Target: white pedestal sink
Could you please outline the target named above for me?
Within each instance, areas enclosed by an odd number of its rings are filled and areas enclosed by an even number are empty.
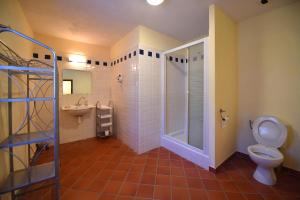
[[[82,121],[82,116],[92,111],[90,110],[96,106],[93,105],[66,105],[61,107],[62,110],[65,111],[71,115],[75,117],[78,117],[78,123],[80,124]]]

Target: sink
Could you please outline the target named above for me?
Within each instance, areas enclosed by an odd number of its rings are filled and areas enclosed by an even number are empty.
[[[92,108],[96,107],[93,105],[66,105],[61,107],[62,110],[65,111],[69,114],[75,117],[78,117],[78,123],[81,123],[81,117],[86,114],[90,112]]]
[[[96,107],[92,105],[78,105],[80,106],[74,105],[67,105],[62,107],[62,110],[66,111],[70,114],[74,116],[83,116],[85,114],[90,112],[93,107]]]

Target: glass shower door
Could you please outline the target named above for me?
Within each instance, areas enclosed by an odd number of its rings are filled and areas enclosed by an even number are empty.
[[[199,43],[188,48],[188,118],[187,122],[188,134],[188,144],[203,150],[203,141],[204,109],[204,43]]]
[[[166,134],[182,142],[187,143],[188,138],[187,136],[186,125],[187,97],[186,99],[187,84],[186,79],[187,81],[187,62],[186,64],[187,56],[187,49],[181,49],[183,50],[176,51],[166,55],[166,67],[165,71],[166,75],[166,94],[165,98],[166,102],[165,108],[166,116],[165,122]]]
[[[198,165],[208,169],[210,164],[209,142],[211,138],[210,129],[209,113],[213,111],[213,105],[209,95],[209,89],[210,75],[208,59],[208,37],[188,43],[166,51],[162,53],[162,101],[163,111],[161,143],[162,146],[187,159]]]

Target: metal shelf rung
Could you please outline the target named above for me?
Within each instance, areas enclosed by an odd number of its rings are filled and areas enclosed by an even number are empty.
[[[107,106],[103,105],[101,105],[100,109],[103,110],[112,110],[112,107]]]
[[[39,183],[39,182],[50,179],[55,177],[55,167],[54,162],[50,162],[43,164],[34,166],[30,168],[25,169],[16,171],[12,173],[10,173],[5,182],[1,185],[0,186],[0,195],[9,192],[19,189],[23,188],[31,184]]]
[[[102,119],[111,118],[113,116],[110,114],[106,114],[108,115],[100,115],[101,120]]]
[[[0,102],[23,102],[38,101],[50,101],[55,99],[52,97],[38,97],[36,98],[0,98]]]
[[[45,131],[41,132],[36,132],[20,134],[16,134],[9,136],[0,143],[0,149],[18,146],[23,145],[38,143],[49,141],[54,139],[54,132],[52,131]]]
[[[104,123],[100,125],[103,127],[108,127],[112,125],[112,123],[110,121],[109,123]]]
[[[53,81],[53,79],[51,78],[28,78],[28,80],[40,80]]]
[[[0,70],[7,70],[18,71],[19,74],[21,70],[24,73],[35,73],[39,74],[54,75],[54,70],[49,68],[42,68],[34,67],[18,66],[5,66],[1,65]]]
[[[18,71],[14,70],[12,71],[12,70],[10,71],[12,75],[16,75],[20,74],[22,75],[26,74],[31,75],[37,75],[47,77],[53,77],[53,73],[52,72],[50,73],[46,72],[48,73],[44,72],[46,73],[38,73],[30,71]],[[0,70],[2,70],[1,67]]]

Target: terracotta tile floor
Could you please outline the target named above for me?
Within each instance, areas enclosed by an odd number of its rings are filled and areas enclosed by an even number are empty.
[[[116,139],[101,140],[95,139],[88,139],[88,140],[61,145],[60,153],[61,157],[61,200],[129,200],[156,199],[167,200],[171,199],[176,200],[267,200],[275,200],[280,199],[293,200],[300,199],[300,178],[286,171],[281,171],[278,175],[278,184],[272,187],[263,185],[256,182],[251,176],[256,166],[249,160],[237,155],[227,161],[217,174],[212,173],[205,170],[163,148],[156,149],[141,155],[137,155],[133,151]],[[51,199],[51,190],[48,188],[29,194],[25,199]],[[53,156],[44,154],[41,162],[45,162]]]

